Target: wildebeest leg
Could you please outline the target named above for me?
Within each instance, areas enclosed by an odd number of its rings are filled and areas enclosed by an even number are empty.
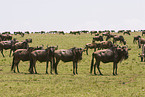
[[[116,64],[115,67],[116,65],[116,70],[115,74],[117,75],[117,62]]]
[[[90,73],[92,73],[94,62],[94,55],[92,53],[92,59],[91,64]]]
[[[36,60],[33,60],[33,66],[35,70],[35,74],[37,74],[36,67]]]
[[[88,46],[86,49],[86,53],[88,56]]]
[[[97,75],[96,72],[96,68],[97,62],[95,62],[94,67],[94,74]]]
[[[102,75],[103,75],[100,70],[99,65],[100,67],[100,62],[96,62],[97,64],[97,68],[101,76]]]
[[[10,50],[9,58],[11,56],[12,50]]]
[[[34,60],[30,59],[30,64],[29,71],[32,75],[34,73],[33,68],[33,61]]]
[[[116,65],[114,61],[113,66],[113,75],[115,75],[114,71],[116,67],[115,65]]]
[[[73,60],[73,73],[75,76],[75,62]]]
[[[3,53],[3,49],[2,48],[1,53],[3,56],[4,57],[5,57]]]
[[[76,74],[78,74],[77,69],[78,68],[77,65],[77,61],[76,64]]]
[[[46,74],[48,74],[48,65],[49,61],[47,61],[46,64]]]
[[[55,74],[58,74],[57,70],[57,66],[60,60],[61,59],[56,59],[55,68]]]
[[[20,61],[16,63],[18,73],[20,73],[19,70],[18,65]]]

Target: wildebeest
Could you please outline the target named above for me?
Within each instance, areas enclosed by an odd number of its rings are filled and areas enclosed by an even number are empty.
[[[58,74],[57,70],[57,66],[60,60],[62,60],[64,62],[68,62],[73,61],[73,72],[74,76],[76,74],[78,74],[77,69],[77,65],[78,61],[82,60],[82,56],[83,50],[82,48],[78,48],[74,47],[70,49],[65,49],[57,50],[55,51],[54,56],[56,60],[54,67],[55,69],[55,74]]]
[[[126,42],[123,36],[121,35],[119,36],[114,36],[113,41],[114,44],[116,41],[120,41],[121,44],[123,42],[124,45],[126,45]]]
[[[143,62],[144,61],[145,63],[145,44],[143,44],[142,47],[142,54],[139,55],[140,58],[141,56],[141,62]]]
[[[144,33],[145,35],[145,31],[142,31],[142,37],[143,35]]]
[[[115,45],[110,41],[100,41],[102,42],[98,43],[98,49],[105,49],[113,47]]]
[[[50,60],[50,65],[51,69],[50,72],[52,75],[52,70],[54,62],[54,52],[57,48],[58,50],[58,45],[57,47],[55,46],[49,46],[51,47],[47,47],[47,49],[43,50],[36,50],[32,52],[31,51],[30,58],[31,56],[30,63],[30,72],[34,73],[33,72],[33,67],[35,71],[35,74],[37,74],[36,67],[36,61],[38,60],[40,62],[46,62],[46,73],[48,73],[47,68],[48,70],[48,64]]]
[[[96,32],[98,31],[90,31],[91,35],[94,34],[98,33]]]
[[[18,32],[14,32],[14,35],[18,35],[17,34],[21,35],[21,37],[24,37],[24,33],[19,31]]]
[[[17,70],[19,73],[19,70],[18,65],[21,60],[24,61],[30,61],[30,53],[34,50],[44,49],[40,46],[41,47],[36,46],[38,47],[30,47],[26,49],[20,49],[16,50],[13,54],[13,60],[11,68],[11,72],[13,69],[15,73],[16,72],[15,69],[16,65],[17,66]],[[30,74],[31,73],[33,72],[30,72],[30,66],[29,69]]]
[[[93,36],[93,41],[103,41],[103,36],[95,36],[94,38]]]
[[[0,37],[2,41],[11,40],[12,40],[12,35],[10,34],[5,33],[7,34],[0,34]]]
[[[58,31],[59,34],[61,34],[65,35],[64,31]]]
[[[138,40],[138,44],[139,48],[141,48],[141,44],[145,44],[145,39],[143,38],[139,38]]]
[[[70,34],[75,34],[73,35],[79,34],[80,36],[80,31],[70,31]]]
[[[91,74],[94,66],[94,73],[96,76],[96,65],[99,72],[101,76],[102,74],[99,67],[100,66],[100,62],[106,63],[111,62],[113,62],[113,75],[117,75],[117,66],[118,62],[122,61],[123,59],[127,59],[128,57],[128,50],[131,50],[129,49],[125,46],[120,47],[122,48],[118,47],[113,47],[109,49],[99,50],[95,52],[93,52],[92,56],[91,67],[90,72]],[[95,65],[94,63],[94,59],[96,60]]]
[[[18,49],[27,49],[29,47],[28,42],[29,41],[25,41],[21,42],[18,42],[12,45],[12,47],[10,51],[10,57],[11,55],[12,50],[13,52],[17,50]]]
[[[3,49],[8,50],[6,49],[11,49],[13,45],[17,42],[19,42],[15,39],[7,41],[1,41],[0,44],[0,49],[1,53],[3,56],[4,57],[5,57],[3,53]],[[10,53],[11,55],[11,50]]]
[[[124,31],[123,34],[124,36],[126,34],[131,35],[130,32],[131,31]]]
[[[133,43],[135,43],[135,41],[136,41],[140,38],[142,37],[139,35],[135,36],[134,35]]]
[[[86,44],[84,49],[85,49],[87,56],[88,54],[88,49],[94,49],[95,52],[97,47],[98,49],[99,44],[94,42],[91,43],[88,43]]]
[[[111,33],[109,31],[107,32],[102,33],[102,36],[107,36]]]
[[[117,35],[113,34],[109,34],[108,36],[107,34],[106,41],[107,41],[111,38],[115,38],[113,37]]]

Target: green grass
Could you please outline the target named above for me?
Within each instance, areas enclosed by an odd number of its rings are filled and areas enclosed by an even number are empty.
[[[140,58],[138,57],[138,53],[141,53],[141,49],[138,48],[137,44],[133,44],[133,36],[137,35],[141,35],[141,32],[131,32],[131,36],[127,35],[123,35],[127,41],[127,44],[131,51],[129,51],[129,59],[125,60],[118,64],[118,75],[113,77],[112,70],[112,63],[106,63],[108,64],[101,63],[100,67],[103,74],[103,76],[98,75],[90,74],[91,55],[94,50],[89,50],[89,55],[83,54],[83,58],[78,64],[78,75],[73,75],[72,70],[72,62],[64,63],[60,61],[58,68],[58,75],[45,74],[46,63],[36,62],[36,66],[38,74],[29,74],[28,70],[29,66],[29,62],[20,62],[19,65],[20,73],[14,73],[10,71],[12,61],[12,57],[9,57],[9,50],[5,50],[4,53],[6,57],[4,59],[0,53],[0,69],[3,69],[0,72],[0,91],[1,97],[17,97],[21,96],[26,97],[36,97],[40,96],[51,97],[76,97],[80,96],[85,97],[122,97],[126,96],[130,97],[134,97],[136,96],[141,97],[145,96],[145,62],[140,62]],[[29,46],[38,46],[43,44],[46,48],[46,45],[53,46],[58,45],[59,49],[68,49],[72,47],[84,47],[86,43],[91,43],[92,39],[94,35],[89,34],[73,35],[65,34],[67,35],[49,34],[30,34],[23,37],[19,35],[15,36],[16,35],[12,35],[20,41],[28,38],[32,38],[33,42]],[[120,45],[120,43],[116,43]]]

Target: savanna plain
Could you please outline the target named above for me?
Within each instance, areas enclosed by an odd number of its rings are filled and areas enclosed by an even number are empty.
[[[12,60],[13,56],[9,57],[10,50],[4,50],[4,57],[0,54],[0,96],[3,97],[40,97],[80,97],[78,96],[87,97],[141,97],[145,97],[145,62],[141,62],[140,57],[137,55],[142,52],[138,47],[137,43],[133,44],[133,37],[136,35],[141,35],[141,32],[131,32],[131,35],[124,35],[121,33],[114,33],[112,34],[123,35],[125,39],[127,42],[128,48],[132,48],[129,52],[129,58],[126,60],[124,60],[120,63],[118,63],[118,75],[114,76],[112,73],[113,63],[107,63],[105,64],[101,62],[100,65],[100,69],[103,74],[104,75],[100,76],[97,70],[97,75],[91,74],[90,73],[91,56],[93,51],[89,49],[89,56],[84,51],[83,55],[83,59],[78,63],[78,75],[73,75],[72,68],[72,62],[63,63],[65,62],[60,61],[58,65],[58,75],[52,74],[45,74],[46,62],[41,63],[37,61],[36,67],[38,74],[30,74],[28,71],[29,65],[29,61],[25,62],[20,61],[19,66],[20,73],[15,73],[10,70],[11,68]],[[75,35],[71,35],[67,33],[65,35],[53,34],[25,34],[24,38],[19,35],[13,35],[13,37],[20,41],[24,40],[28,38],[32,38],[32,43],[29,43],[29,46],[35,46],[33,47],[39,46],[43,44],[45,49],[47,45],[50,46],[57,46],[58,44],[58,49],[69,49],[73,47],[82,47],[84,48],[86,43],[91,43],[94,36],[89,33],[87,34]],[[118,45],[124,45],[117,42]],[[145,38],[145,35],[140,37]],[[50,68],[47,69],[50,71]]]

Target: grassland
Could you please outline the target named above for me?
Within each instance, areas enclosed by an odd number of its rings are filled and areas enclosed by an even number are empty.
[[[45,71],[46,63],[42,63],[38,62],[37,61],[36,66],[38,74],[29,74],[28,70],[29,64],[29,62],[20,62],[19,66],[20,72],[21,73],[14,73],[10,71],[10,69],[12,61],[12,57],[9,57],[9,50],[5,50],[4,53],[6,57],[4,59],[0,53],[0,69],[2,69],[2,71],[0,71],[0,91],[1,97],[40,97],[77,97],[79,96],[88,97],[134,97],[136,96],[141,97],[145,96],[145,63],[140,61],[138,54],[141,53],[141,49],[138,48],[137,44],[133,44],[133,36],[137,35],[141,35],[141,32],[132,32],[130,36],[128,35],[124,35],[125,39],[127,42],[128,47],[132,49],[129,52],[129,59],[125,60],[118,64],[118,75],[113,77],[112,72],[112,63],[109,63],[105,64],[101,63],[100,67],[102,72],[105,75],[101,76],[97,73],[99,75],[94,75],[89,73],[91,60],[91,55],[93,51],[94,50],[89,50],[89,55],[83,54],[83,59],[78,64],[78,75],[73,75],[72,70],[72,62],[65,63],[61,62],[59,63],[58,68],[58,75],[45,74]],[[23,40],[27,38],[33,38],[33,42],[29,45],[32,46],[43,45],[46,47],[47,44],[51,46],[54,45],[58,45],[59,49],[68,49],[75,46],[76,47],[84,47],[86,43],[90,43],[92,40],[93,35],[89,34],[73,35],[65,34],[67,35],[49,34],[30,34],[23,37],[22,37],[18,35],[17,36],[13,35],[13,37],[18,39],[19,41]],[[118,43],[116,43],[120,45],[122,44]],[[145,36],[141,36],[144,37],[145,39]]]

